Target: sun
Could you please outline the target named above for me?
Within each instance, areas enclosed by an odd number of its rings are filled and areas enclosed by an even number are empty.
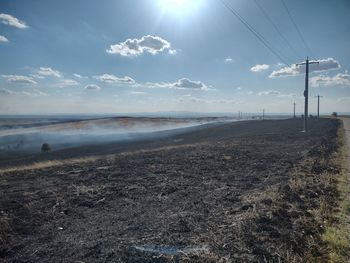
[[[189,12],[195,8],[198,7],[200,0],[158,0],[158,3],[162,10],[163,11],[169,13],[180,14],[184,14]]]
[[[164,8],[167,9],[171,9],[175,8],[176,9],[181,9],[186,7],[186,3],[187,4],[191,1],[189,0],[158,0],[160,5]]]

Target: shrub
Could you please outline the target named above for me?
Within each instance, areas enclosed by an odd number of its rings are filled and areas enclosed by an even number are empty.
[[[51,151],[51,146],[47,143],[43,143],[41,148],[41,152],[47,152]]]
[[[338,116],[337,112],[334,112],[330,115],[333,117],[337,117]]]

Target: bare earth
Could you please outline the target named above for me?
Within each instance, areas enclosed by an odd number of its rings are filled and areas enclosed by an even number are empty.
[[[324,163],[335,150],[336,133],[340,122],[331,119],[311,120],[311,131],[307,134],[300,132],[303,122],[299,119],[272,121],[257,121],[222,124],[180,134],[158,140],[154,139],[136,144],[129,148],[125,145],[114,144],[105,152],[118,154],[87,163],[28,171],[18,171],[0,175],[0,218],[5,226],[0,245],[0,259],[4,262],[261,262],[284,262],[287,257],[298,259],[308,256],[320,259],[324,256],[320,234],[323,230],[312,211],[319,206],[318,199],[324,192],[333,193],[332,185],[323,186],[316,178],[297,181],[294,176],[298,172],[320,174],[325,170],[332,174],[337,169]],[[302,186],[304,180],[309,185]]]

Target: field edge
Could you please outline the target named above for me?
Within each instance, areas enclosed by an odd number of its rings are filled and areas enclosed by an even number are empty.
[[[334,221],[329,222],[326,226],[326,228],[322,238],[327,244],[329,249],[329,256],[330,262],[341,263],[350,261],[350,186],[350,181],[347,172],[348,171],[347,156],[350,153],[346,143],[345,131],[343,123],[341,121],[341,126],[338,130],[337,137],[338,150],[333,159],[336,164],[341,168],[337,184],[339,195],[339,199],[335,210]]]

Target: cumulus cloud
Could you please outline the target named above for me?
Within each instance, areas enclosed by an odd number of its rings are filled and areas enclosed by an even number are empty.
[[[11,15],[2,13],[0,15],[0,21],[4,24],[18,28],[23,29],[27,28],[28,27],[25,22],[21,21],[15,17]]]
[[[255,72],[259,72],[269,69],[270,66],[266,64],[258,64],[250,68],[250,71]]]
[[[85,86],[84,90],[87,91],[99,91],[101,89],[98,85],[92,84],[88,84],[90,85]]]
[[[176,82],[171,85],[173,88],[178,89],[186,89],[203,90],[207,90],[209,89],[203,82],[199,81],[193,81],[186,78],[181,78],[183,79],[180,79]]]
[[[120,77],[114,76],[116,75],[106,74],[102,74],[104,75],[96,76],[94,77],[102,82],[110,84],[120,83],[127,84],[134,84],[135,82],[136,81],[132,78],[128,76]]]
[[[177,81],[172,83],[166,82],[162,82],[158,83],[148,82],[144,84],[138,84],[137,86],[141,87],[150,88],[166,88],[170,89],[189,90],[198,90],[205,91],[214,90],[216,89],[207,86],[207,85],[200,81],[193,81],[187,78],[182,78]]]
[[[43,76],[47,76],[58,77],[58,78],[62,76],[60,72],[49,67],[40,67],[38,71],[36,72],[40,75]]]
[[[317,72],[331,70],[340,68],[340,65],[338,61],[332,58],[328,58],[326,59],[316,60],[320,63],[314,64],[310,64],[309,67],[309,72]],[[298,66],[294,64],[289,67],[285,67],[278,70],[273,71],[270,75],[269,78],[288,76],[294,76],[299,75],[305,73],[305,65],[302,65]]]
[[[138,56],[144,53],[149,53],[155,55],[161,52],[167,51],[171,54],[175,54],[176,50],[171,49],[171,43],[166,40],[158,36],[147,35],[139,39],[127,39],[126,41],[115,44],[110,46],[110,48],[106,50],[108,54],[109,53],[114,54],[118,54],[122,56]]]
[[[282,94],[278,91],[273,90],[269,90],[267,91],[263,91],[256,93],[260,96],[273,95],[278,95]]]
[[[0,42],[9,42],[9,40],[4,36],[0,35]]]
[[[312,87],[327,86],[345,86],[350,87],[350,74],[344,73],[339,73],[334,76],[329,76],[323,75],[315,76],[311,78],[310,79],[310,84]]]
[[[36,84],[38,83],[31,78],[31,77],[19,75],[2,75],[3,78],[7,79],[8,82],[13,83],[30,84]]]

